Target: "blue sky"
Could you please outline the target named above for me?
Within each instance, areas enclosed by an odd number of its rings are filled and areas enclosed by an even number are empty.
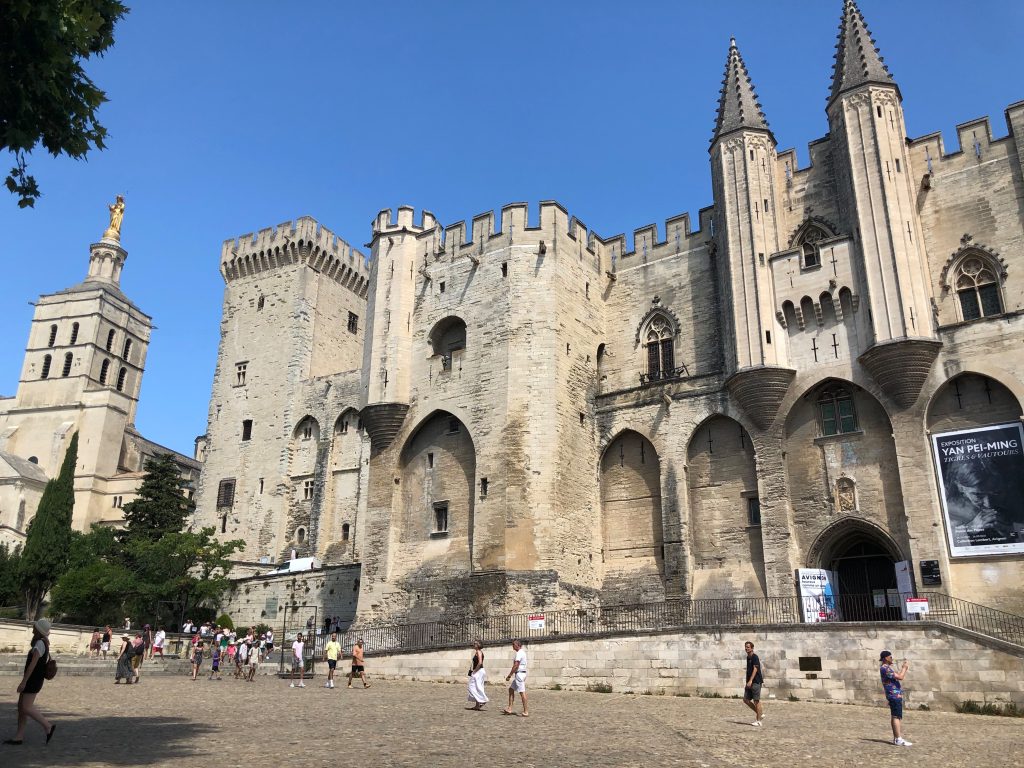
[[[605,237],[711,204],[707,150],[730,36],[736,36],[780,148],[796,147],[803,164],[808,142],[827,133],[824,110],[842,0],[694,2],[361,2],[162,2],[139,1],[117,30],[115,48],[88,69],[110,98],[100,115],[110,134],[107,150],[82,163],[35,154],[30,165],[45,193],[34,209],[19,210],[13,197],[0,195],[0,222],[8,250],[0,290],[0,394],[15,393],[35,297],[73,285],[85,276],[89,247],[106,227],[106,206],[118,192],[128,197],[121,242],[130,251],[121,287],[155,322],[136,425],[147,437],[191,455],[193,438],[204,431],[218,340],[223,284],[217,269],[222,240],[309,214],[359,248],[368,240],[372,217],[381,208],[407,204],[430,210],[446,225],[514,201],[556,200]],[[993,0],[908,2],[864,0],[859,5],[902,91],[910,136],[943,131],[948,152],[957,148],[953,125],[990,114],[996,136],[1005,135],[1004,107],[1024,97],[1018,39],[1024,20],[1024,4]]]

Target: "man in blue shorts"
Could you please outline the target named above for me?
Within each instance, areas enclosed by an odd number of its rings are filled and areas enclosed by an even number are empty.
[[[896,672],[891,651],[883,650],[880,654],[881,665],[880,670],[881,679],[891,714],[891,726],[894,739],[893,744],[897,746],[912,746],[912,743],[902,738],[901,731],[903,712],[903,700],[902,683],[908,671],[909,663],[904,659],[900,671]]]

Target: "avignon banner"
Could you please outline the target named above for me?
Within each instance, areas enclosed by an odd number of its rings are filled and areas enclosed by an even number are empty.
[[[932,436],[940,493],[949,541],[951,555],[955,557],[1019,553],[1024,552],[1024,429],[1020,422],[936,434]]]
[[[838,593],[836,580],[834,572],[823,569],[798,569],[798,585],[803,608],[805,623],[819,623],[839,620],[836,599]]]

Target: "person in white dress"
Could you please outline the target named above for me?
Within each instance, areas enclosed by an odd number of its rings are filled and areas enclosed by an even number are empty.
[[[489,700],[485,692],[486,674],[484,666],[484,654],[481,643],[478,639],[473,645],[474,650],[469,671],[468,690],[467,700],[475,705],[468,708],[479,712]]]

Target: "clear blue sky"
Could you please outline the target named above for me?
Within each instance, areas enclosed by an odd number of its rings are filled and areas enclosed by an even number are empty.
[[[35,155],[30,166],[45,193],[34,209],[18,210],[13,197],[0,192],[0,217],[6,253],[1,291],[0,394],[15,393],[35,297],[70,286],[85,277],[89,244],[100,237],[115,193],[128,196],[121,242],[130,251],[121,287],[157,324],[149,351],[137,426],[148,437],[190,455],[194,436],[204,432],[218,339],[223,285],[217,268],[223,239],[309,214],[357,247],[365,243],[376,211],[405,204],[433,211],[446,225],[513,201],[555,199],[604,237],[711,204],[707,150],[730,36],[736,36],[781,149],[795,146],[806,163],[806,143],[827,133],[824,109],[842,0],[691,2],[384,2],[139,2],[117,29],[114,50],[88,69],[110,98],[100,115],[110,134],[107,148],[84,163]],[[996,136],[1006,135],[1003,108],[1024,97],[1019,37],[1024,21],[1024,4],[1002,0],[903,2],[864,0],[859,4],[902,91],[910,135],[943,131],[948,151],[955,149],[954,124],[990,114]]]

